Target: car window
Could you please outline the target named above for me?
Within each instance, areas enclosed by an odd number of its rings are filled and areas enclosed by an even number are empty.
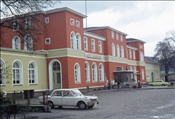
[[[53,96],[62,96],[62,91],[55,91],[53,94]]]
[[[72,96],[71,92],[69,91],[63,91],[63,96]]]

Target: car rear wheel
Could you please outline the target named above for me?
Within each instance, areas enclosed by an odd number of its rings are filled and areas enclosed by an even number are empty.
[[[153,86],[153,84],[150,84],[150,86]]]
[[[83,102],[79,102],[78,104],[78,108],[82,110],[86,109],[86,104]]]
[[[54,106],[53,102],[49,101],[48,104],[48,106],[52,108],[53,110]]]
[[[165,84],[162,84],[162,86],[165,86]]]

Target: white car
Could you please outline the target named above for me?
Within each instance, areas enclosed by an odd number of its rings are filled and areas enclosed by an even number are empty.
[[[59,106],[57,107],[62,108],[64,106],[74,106],[79,108],[80,109],[93,108],[95,104],[96,105],[99,104],[98,99],[98,97],[96,96],[86,96],[81,93],[78,89],[56,89],[49,95],[48,96],[48,105],[52,108],[54,108],[54,106]],[[40,96],[38,99],[39,103],[43,104],[43,96]]]

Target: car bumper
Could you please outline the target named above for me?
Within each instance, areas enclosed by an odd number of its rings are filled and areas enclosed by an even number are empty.
[[[87,106],[90,106],[99,104],[99,101],[91,101],[87,103]]]

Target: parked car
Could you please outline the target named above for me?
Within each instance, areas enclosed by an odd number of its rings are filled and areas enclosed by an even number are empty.
[[[75,89],[56,89],[49,95],[48,96],[48,105],[52,108],[54,108],[54,106],[59,106],[57,107],[62,108],[64,106],[74,106],[79,108],[80,109],[93,108],[95,104],[96,105],[99,104],[98,97],[94,95],[95,96],[88,96],[84,95],[79,91],[81,90]],[[39,103],[43,104],[43,96],[40,96],[38,99]]]
[[[162,80],[157,80],[153,82],[150,82],[149,85],[151,86],[168,86],[169,84],[169,83]]]

